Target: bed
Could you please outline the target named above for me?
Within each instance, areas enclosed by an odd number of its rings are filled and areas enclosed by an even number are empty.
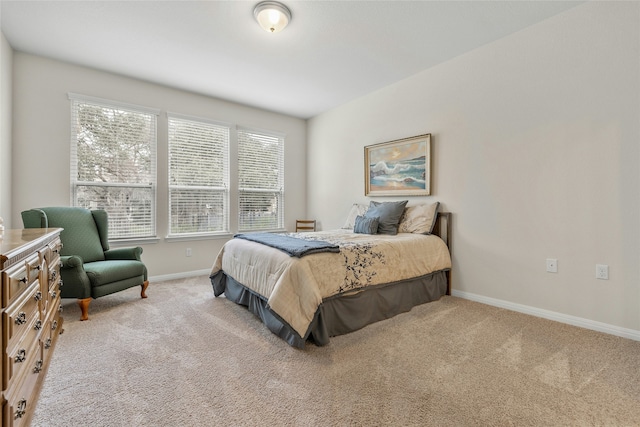
[[[268,329],[294,347],[303,348],[308,340],[320,346],[328,344],[330,337],[349,333],[374,322],[380,321],[410,310],[414,306],[436,300],[450,293],[450,278],[451,264],[450,245],[451,213],[437,212],[439,204],[428,205],[432,216],[426,233],[424,227],[412,227],[409,211],[420,207],[405,207],[397,224],[397,233],[376,233],[377,220],[373,225],[369,220],[369,232],[361,231],[367,208],[355,203],[344,227],[337,230],[297,233],[286,233],[277,237],[305,247],[312,247],[308,254],[288,253],[282,248],[271,247],[274,234],[265,235],[266,241],[262,241],[256,233],[236,236],[225,244],[215,259],[210,275],[215,297],[223,295],[228,299],[247,308],[261,319]]]

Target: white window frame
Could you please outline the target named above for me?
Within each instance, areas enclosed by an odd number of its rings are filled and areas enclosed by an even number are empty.
[[[118,228],[112,226],[113,216],[109,211],[108,207],[91,205],[81,207],[94,208],[105,208],[109,214],[110,228],[110,235],[109,240],[115,242],[128,242],[135,241],[156,240],[157,184],[157,117],[161,110],[126,103],[73,93],[68,93],[71,106],[71,151],[70,168],[71,206],[82,206],[78,201],[78,191],[81,187],[126,188],[148,190],[150,199],[150,210],[148,222],[144,221],[147,232],[141,233],[132,233],[120,236],[112,236],[113,230]],[[149,182],[142,183],[120,182],[78,181],[78,137],[77,108],[78,104],[87,104],[104,108],[144,115],[149,118],[149,139],[150,161]]]

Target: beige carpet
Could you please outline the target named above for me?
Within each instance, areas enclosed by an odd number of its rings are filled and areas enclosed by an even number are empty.
[[[270,333],[249,311],[222,298],[215,299],[207,277],[150,284],[147,300],[140,300],[137,288],[92,301],[89,321],[80,323],[78,306],[72,300],[65,303],[65,332],[60,336],[33,420],[32,426],[487,426],[640,426],[640,343],[451,297],[417,307],[410,312],[334,339],[325,348],[308,344],[304,350],[294,349]]]

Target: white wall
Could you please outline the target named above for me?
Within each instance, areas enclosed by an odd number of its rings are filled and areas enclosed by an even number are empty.
[[[11,155],[12,151],[11,147],[12,141],[12,79],[13,51],[4,35],[0,31],[0,217],[3,217],[5,228],[11,228],[12,224],[11,211]]]
[[[11,212],[14,226],[22,227],[20,212],[28,208],[70,204],[70,109],[69,92],[161,109],[158,119],[158,174],[157,209],[159,243],[143,245],[143,258],[152,277],[167,276],[210,268],[225,239],[172,242],[164,241],[168,228],[166,111],[213,119],[238,125],[285,133],[285,216],[287,229],[294,228],[296,217],[303,217],[306,212],[306,121],[294,118],[95,70],[72,65],[23,53],[16,52],[14,56],[13,153],[14,168],[12,177],[13,205]],[[185,257],[186,247],[192,248],[192,257]]]
[[[640,4],[636,2],[589,2],[543,22],[311,119],[308,126],[308,206],[309,216],[319,218],[325,230],[341,226],[353,201],[368,201],[364,196],[363,146],[426,133],[433,134],[433,196],[424,200],[439,200],[453,215],[453,288],[458,291],[640,331],[640,66]],[[595,279],[595,263],[610,265],[610,281]],[[558,274],[546,273],[545,258],[558,258]]]

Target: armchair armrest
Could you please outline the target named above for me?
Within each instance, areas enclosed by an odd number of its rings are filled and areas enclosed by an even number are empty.
[[[141,255],[143,251],[141,247],[122,247],[108,250],[104,252],[105,258],[107,260],[134,260],[141,261]]]
[[[62,278],[61,295],[64,298],[77,298],[82,299],[91,297],[91,286],[90,281],[84,269],[84,263],[82,258],[76,255],[69,256],[60,256],[61,266],[60,273]]]
[[[60,256],[61,266],[62,269],[73,269],[79,272],[84,270],[83,265],[84,263],[82,258],[76,255],[69,256]]]

